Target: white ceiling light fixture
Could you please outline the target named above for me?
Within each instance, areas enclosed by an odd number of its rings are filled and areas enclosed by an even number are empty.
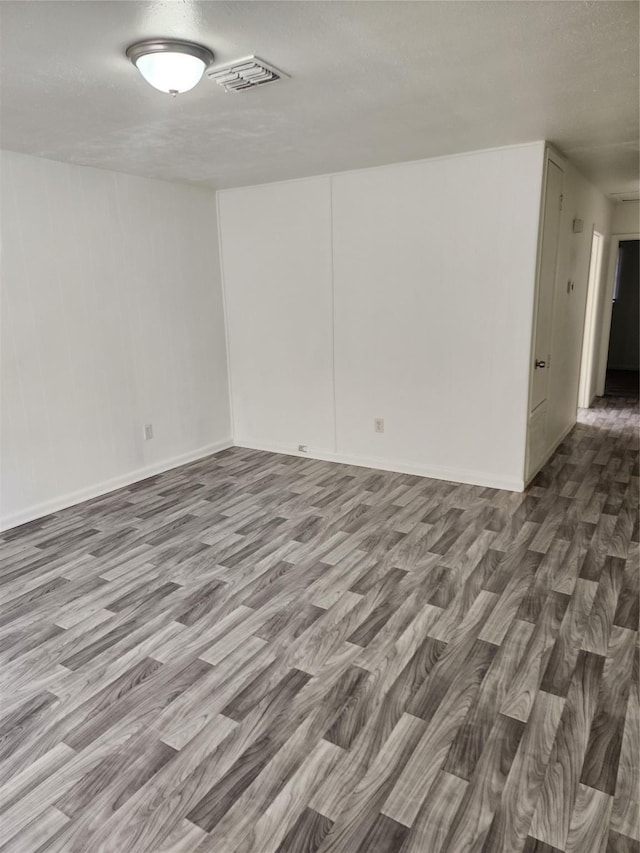
[[[213,53],[207,47],[191,42],[172,39],[152,39],[129,45],[125,54],[138,69],[146,81],[155,88],[174,96],[192,89],[200,80],[205,70],[213,60]]]

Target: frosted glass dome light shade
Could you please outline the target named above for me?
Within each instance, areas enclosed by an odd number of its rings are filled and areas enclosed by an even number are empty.
[[[146,81],[155,88],[166,93],[175,94],[186,92],[193,88],[200,80],[206,68],[213,60],[213,53],[203,46],[193,43],[174,40],[152,40],[134,44],[127,49],[126,55],[138,69]]]
[[[182,93],[190,90],[199,82],[206,66],[199,58],[179,53],[168,52],[166,53],[148,54],[139,58],[136,64],[137,68],[148,83],[160,91]]]

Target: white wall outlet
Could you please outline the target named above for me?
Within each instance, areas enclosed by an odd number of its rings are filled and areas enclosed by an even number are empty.
[[[145,441],[153,439],[153,428],[152,424],[146,424],[144,427],[144,439]]]
[[[374,418],[374,431],[377,433],[384,433],[384,418]]]
[[[307,445],[301,444],[299,444],[298,447],[298,451],[301,452],[306,453],[308,452],[308,448]]]

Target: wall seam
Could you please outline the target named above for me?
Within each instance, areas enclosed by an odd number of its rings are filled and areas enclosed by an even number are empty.
[[[329,236],[331,263],[331,341],[332,363],[332,386],[333,408],[333,442],[334,452],[337,453],[338,447],[337,424],[337,403],[336,380],[336,358],[335,335],[336,316],[335,309],[335,267],[334,244],[334,221],[333,198],[333,183],[334,179],[332,175],[329,179],[330,221],[330,232]]]
[[[231,361],[231,355],[229,325],[228,310],[224,269],[223,252],[222,227],[221,219],[220,200],[219,192],[216,192],[216,219],[219,255],[219,260],[224,327],[225,339],[227,387],[228,393],[230,431],[232,442],[235,442],[235,429],[234,400]]]

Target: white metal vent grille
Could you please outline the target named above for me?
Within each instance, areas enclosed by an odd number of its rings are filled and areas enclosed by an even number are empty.
[[[279,80],[289,76],[254,55],[226,65],[208,70],[207,75],[228,91],[241,91]]]
[[[637,202],[640,198],[640,191],[636,190],[632,190],[625,192],[617,192],[611,193],[612,198],[619,202],[625,203],[626,202]]]

